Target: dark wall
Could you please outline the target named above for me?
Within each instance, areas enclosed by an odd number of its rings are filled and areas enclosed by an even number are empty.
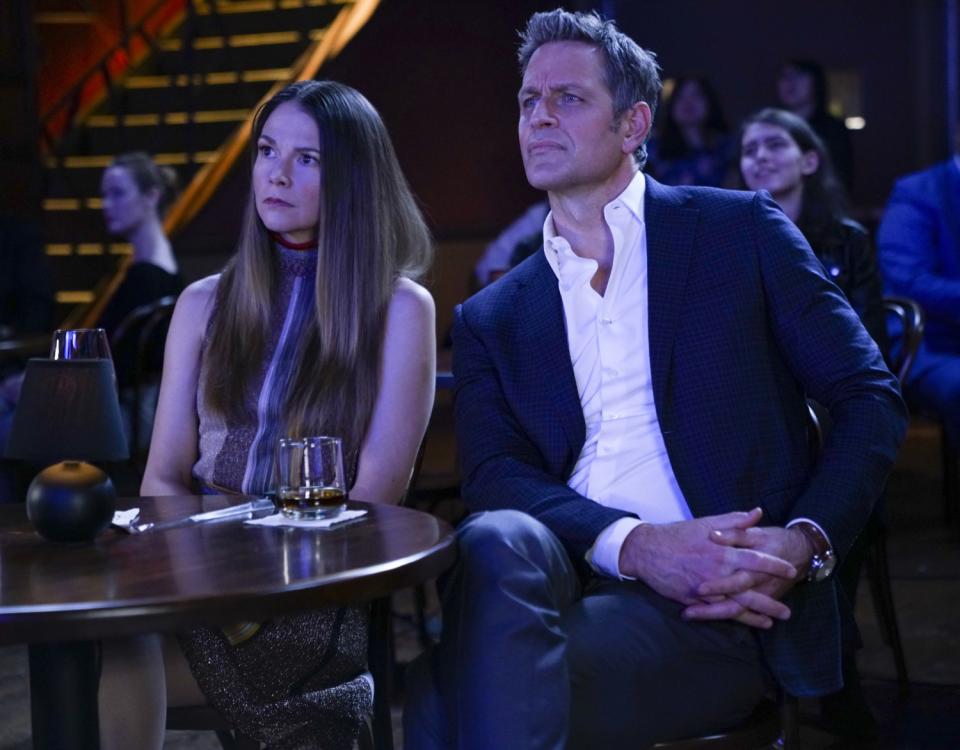
[[[895,177],[945,157],[944,104],[944,0],[724,0],[611,0],[594,4],[615,12],[622,27],[643,45],[657,51],[666,75],[697,69],[714,79],[733,123],[753,109],[773,102],[776,71],[784,57],[814,57],[829,68],[860,71],[866,129],[853,133],[856,164],[854,203],[858,208],[879,210]],[[467,0],[384,0],[370,22],[323,73],[360,88],[381,111],[394,138],[401,162],[439,237],[492,235],[538,197],[525,183],[516,143],[516,92],[519,81],[515,62],[516,32],[533,10],[550,9],[558,2]],[[591,3],[563,3],[567,8]]]
[[[0,4],[0,215],[15,217],[24,222],[38,222],[41,211],[41,178],[38,147],[38,114],[35,84],[35,70],[36,48],[32,22],[32,8],[29,0],[13,0]]]
[[[515,56],[517,32],[533,10],[554,8],[556,2],[485,2],[481,0],[383,0],[372,19],[334,62],[322,69],[322,74],[357,87],[379,108],[391,133],[403,167],[438,237],[487,235],[510,222],[523,207],[537,200],[539,195],[526,184],[516,142],[517,91],[520,85]]]

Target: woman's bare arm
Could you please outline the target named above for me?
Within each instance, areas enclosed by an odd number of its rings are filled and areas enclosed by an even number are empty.
[[[380,387],[369,427],[360,450],[358,473],[350,495],[354,499],[376,502],[397,503],[402,499],[408,484],[414,461],[429,420],[434,400],[436,367],[435,312],[434,300],[423,287],[407,279],[400,279],[397,284],[388,311],[381,364]]]
[[[141,487],[141,495],[153,495],[157,496],[191,494],[191,469],[197,459],[198,445],[198,418],[196,406],[202,341],[210,313],[210,306],[219,276],[212,276],[189,285],[180,296],[173,315],[167,336],[161,385],[148,459]]]

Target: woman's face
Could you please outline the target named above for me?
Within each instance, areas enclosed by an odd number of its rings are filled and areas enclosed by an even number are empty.
[[[797,110],[813,105],[815,94],[814,77],[806,71],[788,65],[783,68],[777,82],[779,99],[783,106],[791,110]]]
[[[144,221],[156,213],[158,194],[157,190],[141,192],[129,170],[121,166],[113,166],[106,169],[101,180],[102,209],[107,229],[111,234],[126,237],[131,236]]]
[[[693,79],[684,83],[676,92],[672,98],[671,110],[674,121],[680,128],[699,126],[705,122],[709,113],[709,103],[699,83]]]
[[[254,165],[252,182],[257,212],[267,229],[278,234],[291,243],[306,243],[316,239],[319,219],[321,181],[319,132],[315,120],[294,102],[285,102],[277,107],[267,118],[257,144],[258,152]]]
[[[771,124],[757,122],[748,126],[744,132],[741,145],[740,169],[746,185],[752,190],[766,189],[776,198],[796,190],[802,190],[804,177],[813,174],[819,167],[819,158],[816,151],[803,152],[796,142],[784,128]]]

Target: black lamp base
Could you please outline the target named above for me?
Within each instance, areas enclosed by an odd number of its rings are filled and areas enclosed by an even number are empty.
[[[65,542],[87,541],[92,539],[109,525],[114,512],[116,492],[110,478],[99,468],[81,461],[64,461],[48,467],[39,473],[31,483],[27,492],[26,505],[27,516],[39,534],[52,541]]]

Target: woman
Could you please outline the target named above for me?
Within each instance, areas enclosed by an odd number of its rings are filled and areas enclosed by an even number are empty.
[[[665,119],[656,137],[648,147],[652,174],[663,183],[671,185],[695,185],[719,187],[727,185],[731,182],[732,145],[718,96],[707,79],[700,76],[679,76],[675,80],[672,92],[664,108]]]
[[[402,175],[384,125],[370,103],[353,89],[336,83],[310,81],[286,87],[263,106],[254,119],[252,190],[235,256],[221,275],[195,282],[182,293],[171,323],[154,435],[141,490],[145,496],[191,493],[198,484],[207,491],[262,493],[270,489],[277,438],[287,435],[335,434],[343,438],[352,499],[397,503],[404,493],[432,405],[435,370],[434,308],[431,296],[413,280],[427,269],[431,252],[428,232]],[[365,676],[366,608],[354,607],[225,628],[199,628],[170,640],[156,636],[105,646],[100,698],[103,747],[161,747],[166,705],[214,704],[236,727],[276,748],[349,748],[370,705],[371,689]]]
[[[822,263],[829,277],[841,288],[868,331],[881,348],[886,351],[885,315],[882,303],[882,284],[873,247],[865,229],[845,214],[842,189],[834,175],[829,156],[822,141],[802,118],[783,110],[765,109],[745,119],[741,132],[739,163],[744,184],[751,190],[766,189],[803,234]]]
[[[887,350],[885,312],[882,303],[882,283],[873,246],[865,229],[845,215],[842,189],[834,175],[826,146],[804,119],[784,110],[765,109],[745,119],[741,132],[739,164],[744,183],[751,190],[766,189],[804,235],[829,276],[843,292],[865,327],[885,354]],[[823,716],[833,731],[845,737],[867,737],[875,735],[876,724],[862,695],[853,649],[846,648],[843,655],[844,689],[824,698],[822,704]],[[859,576],[865,553],[865,533],[849,552],[838,572],[838,579],[849,601],[855,602]],[[880,513],[878,504],[869,523],[876,524]]]
[[[145,152],[132,152],[117,156],[103,174],[101,181],[101,194],[105,223],[110,234],[121,237],[133,245],[133,258],[123,280],[104,310],[98,323],[110,336],[131,311],[138,307],[166,296],[179,294],[183,285],[171,244],[163,229],[162,218],[172,199],[177,182],[175,171],[168,167],[159,167]],[[135,336],[128,336],[129,345],[113,352],[120,386],[129,384],[136,358]],[[159,365],[162,353],[161,343],[151,360]]]
[[[836,172],[848,191],[852,187],[853,173],[853,157],[851,136],[843,121],[831,115],[827,107],[829,98],[828,81],[823,67],[813,60],[796,59],[787,61],[782,65],[777,81],[777,91],[779,106],[804,119],[825,144]]]

